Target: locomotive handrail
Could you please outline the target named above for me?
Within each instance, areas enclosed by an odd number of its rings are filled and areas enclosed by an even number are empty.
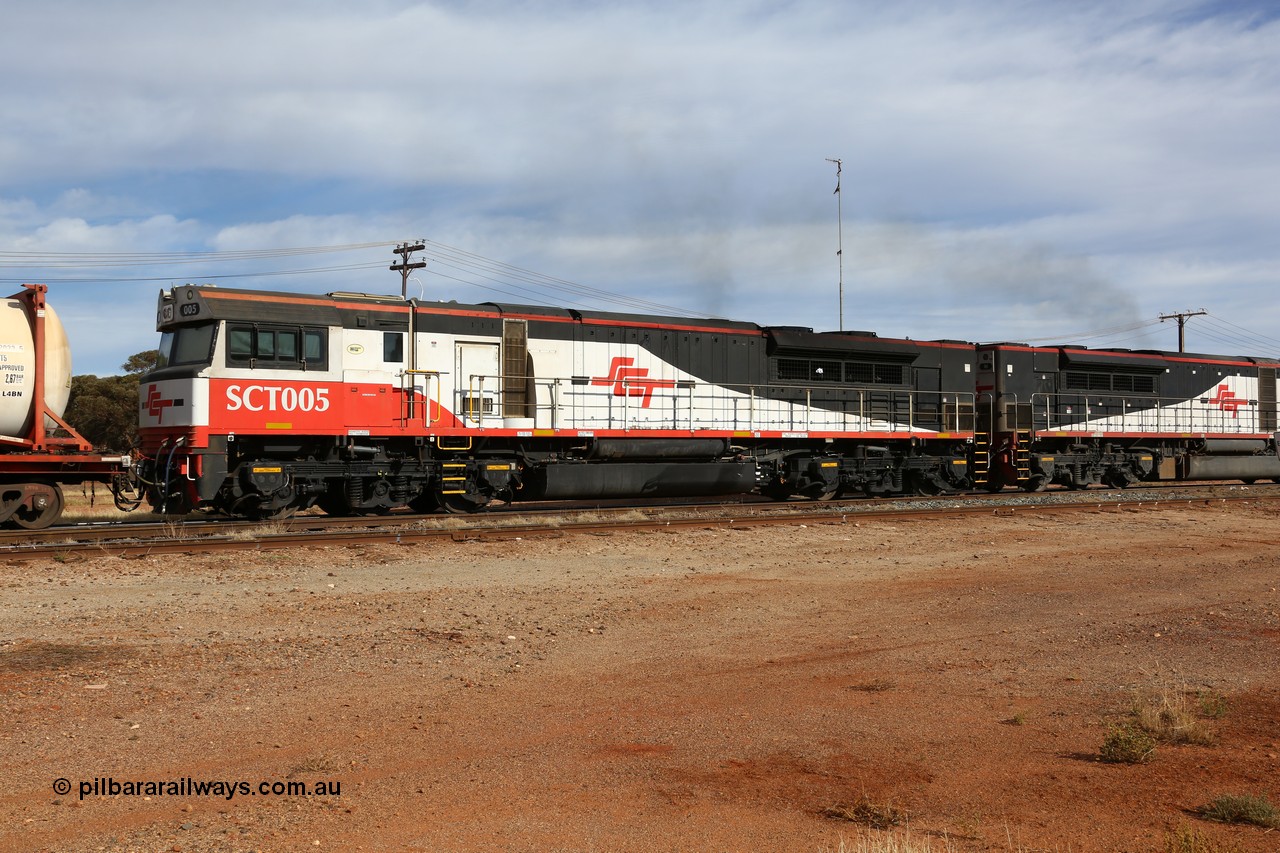
[[[1110,430],[1135,433],[1189,433],[1256,434],[1260,432],[1260,410],[1256,400],[1214,397],[1191,398],[1146,396],[1142,397],[1095,396],[1074,392],[1041,392],[1033,395],[1033,420],[1036,428],[1051,431],[1096,432]]]
[[[435,408],[434,418],[432,414],[430,389],[429,384],[424,384],[423,395],[426,405],[426,416],[423,423],[428,427],[434,426],[444,418],[439,404]],[[443,371],[406,368],[402,372],[402,376],[409,377],[422,375],[435,380],[439,393],[441,376],[449,374]],[[414,397],[416,386],[414,382],[410,381],[406,397],[408,407],[407,420],[413,420],[416,401]]]
[[[534,377],[533,423],[540,428],[601,428],[632,430],[714,428],[740,430],[853,431],[896,433],[973,431],[974,392],[916,391],[898,387],[857,388],[834,384],[808,385],[793,383],[715,384],[637,376],[620,376],[608,381],[585,382],[582,377]],[[465,387],[456,389],[458,414],[476,424],[501,417],[506,409],[501,375],[471,374]],[[484,400],[490,400],[494,408],[486,412]]]

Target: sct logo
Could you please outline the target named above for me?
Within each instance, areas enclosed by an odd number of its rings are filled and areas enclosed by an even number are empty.
[[[164,411],[172,407],[182,407],[185,402],[181,399],[168,399],[162,398],[157,385],[150,385],[145,399],[142,405],[143,410],[151,417],[156,419],[157,424],[162,423]]]
[[[650,406],[654,389],[661,388],[674,388],[676,383],[672,380],[648,379],[648,368],[633,368],[634,359],[629,357],[614,357],[611,362],[608,376],[593,378],[591,384],[595,386],[613,386],[613,396],[642,397],[642,409]]]
[[[227,411],[274,412],[282,411],[325,412],[330,408],[329,389],[309,387],[251,385],[245,386],[233,384],[226,387]]]
[[[1234,393],[1229,388],[1227,384],[1221,384],[1216,388],[1217,393],[1208,401],[1224,412],[1230,412],[1234,418],[1238,418],[1238,412],[1240,408],[1247,404],[1243,398],[1237,398]]]

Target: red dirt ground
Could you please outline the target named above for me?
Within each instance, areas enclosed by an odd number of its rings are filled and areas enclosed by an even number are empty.
[[[0,850],[565,850],[836,850],[868,834],[855,824],[823,816],[824,808],[866,801],[906,813],[912,837],[938,851],[1164,851],[1169,831],[1190,827],[1229,850],[1280,851],[1280,832],[1202,822],[1193,810],[1222,793],[1261,793],[1280,803],[1280,518],[1258,506],[933,520],[521,540],[129,560],[112,558],[0,562]],[[1226,700],[1226,714],[1205,721],[1214,745],[1160,745],[1146,765],[1103,764],[1096,756],[1110,726],[1127,719],[1138,692]],[[195,780],[339,782],[338,796],[78,796],[80,782]],[[50,787],[58,777],[72,782],[65,796]]]

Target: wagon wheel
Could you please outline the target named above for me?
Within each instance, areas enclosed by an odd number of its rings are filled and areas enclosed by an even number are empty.
[[[37,484],[37,490],[31,495],[27,506],[20,506],[8,520],[18,527],[30,530],[40,530],[49,527],[61,516],[64,505],[62,491],[57,484]]]

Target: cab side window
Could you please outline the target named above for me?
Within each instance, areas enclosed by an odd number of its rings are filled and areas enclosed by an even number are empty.
[[[404,358],[403,334],[399,332],[384,332],[383,337],[383,361],[398,363],[402,362]]]
[[[327,370],[327,329],[265,324],[240,324],[228,323],[226,359],[228,366],[255,369],[300,370]]]

